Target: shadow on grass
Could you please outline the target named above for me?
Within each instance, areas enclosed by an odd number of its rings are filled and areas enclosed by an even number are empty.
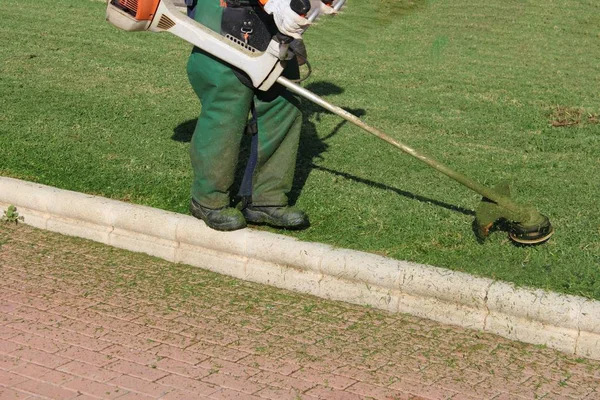
[[[365,184],[374,188],[395,192],[398,195],[424,203],[430,204],[469,216],[475,216],[475,211],[458,206],[457,206],[437,200],[416,194],[394,187],[367,179],[354,176],[347,173],[338,171],[321,166],[312,164],[312,168],[345,178],[346,179]]]
[[[191,142],[192,137],[197,123],[197,118],[183,122],[174,129],[171,139],[178,142],[187,143]]]
[[[290,204],[295,204],[312,170],[315,169],[333,174],[351,180],[365,184],[378,189],[393,191],[399,195],[425,203],[432,204],[452,211],[471,216],[475,215],[474,211],[402,190],[395,187],[317,165],[314,160],[323,159],[322,155],[328,151],[327,141],[336,135],[347,122],[343,119],[323,138],[319,137],[316,126],[313,120],[320,121],[322,115],[332,113],[305,99],[302,103],[303,122],[296,169],[292,191],[288,195]],[[235,190],[240,186],[246,163],[249,157],[251,138],[245,134],[242,140],[240,154],[236,174],[236,179],[231,190]],[[190,143],[198,119],[192,119],[182,123],[174,129],[172,139],[179,142]],[[344,89],[334,84],[322,81],[309,84],[304,88],[320,96],[334,95],[343,93]],[[353,109],[346,108],[344,109],[360,118],[367,113],[364,109]],[[232,191],[231,195],[232,199],[237,196],[237,192]]]
[[[323,158],[322,155],[328,151],[328,146],[327,141],[338,133],[347,121],[342,120],[323,138],[319,137],[316,125],[313,120],[320,122],[322,114],[332,114],[332,113],[305,99],[302,104],[303,124],[301,135],[296,171],[292,190],[288,196],[291,204],[295,204],[312,170],[315,166],[314,161]],[[332,83],[320,81],[312,83],[306,86],[306,89],[319,96],[337,95],[343,93],[344,89]],[[345,110],[359,117],[366,114],[365,109],[351,109],[347,108]]]

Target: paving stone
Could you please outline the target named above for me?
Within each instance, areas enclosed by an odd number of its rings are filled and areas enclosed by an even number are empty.
[[[175,388],[191,393],[198,396],[206,396],[215,392],[219,389],[220,386],[198,380],[171,374],[159,380],[158,383]]]
[[[208,370],[200,366],[194,366],[181,361],[176,360],[168,358],[162,358],[154,364],[158,369],[174,374],[194,379],[200,379],[210,374],[210,370]]]
[[[122,375],[107,382],[110,386],[111,385],[127,389],[131,391],[156,398],[163,396],[173,389],[169,387],[161,384],[149,382],[129,375]]]
[[[49,353],[56,353],[62,350],[64,350],[70,347],[68,344],[57,342],[47,337],[33,335],[28,333],[21,333],[9,339],[11,340],[9,341],[26,346]]]
[[[128,361],[123,360],[119,360],[104,367],[106,369],[114,371],[121,373],[125,375],[129,375],[149,381],[155,381],[169,374],[168,372],[157,369],[156,366],[148,366]]]
[[[227,278],[203,270],[170,264],[144,255],[128,253],[20,225],[15,228],[0,224],[0,240],[7,241],[0,249],[0,359],[0,399],[101,398],[125,400],[162,399],[170,400],[199,399],[301,399],[462,400],[547,399],[599,400],[600,363],[482,333],[455,328],[401,314],[391,314],[359,306],[333,302]],[[124,288],[115,275],[132,276],[142,271],[148,280],[136,280],[136,287]],[[198,285],[198,293],[183,292],[177,288]],[[163,295],[165,278],[174,289],[170,295]]]
[[[170,345],[181,348],[186,348],[196,342],[190,337],[179,334],[166,331],[159,329],[149,327],[145,327],[136,335],[142,338],[146,338],[153,341]]]
[[[78,393],[71,390],[46,383],[32,380],[29,380],[14,386],[16,387],[13,388],[23,391],[49,398],[59,400],[64,400],[73,399],[77,397]]]
[[[194,352],[163,344],[162,344],[154,348],[150,351],[160,357],[168,357],[188,364],[195,365],[209,359],[211,357],[208,355]]]
[[[174,333],[179,333],[186,329],[185,325],[173,320],[167,319],[160,317],[149,315],[145,315],[131,321],[136,324],[146,327],[150,327],[159,329],[167,332]]]
[[[0,326],[0,339],[5,340],[5,339],[9,339],[19,334],[21,332],[13,328],[6,326]]]
[[[150,339],[122,333],[118,332],[111,331],[101,337],[101,339],[108,342],[107,348],[112,344],[119,344],[123,346],[128,347],[139,350],[146,351],[154,347],[157,347],[160,343]]]
[[[200,398],[204,399],[208,397],[200,396],[197,394],[193,394],[182,390],[174,389],[174,390],[166,394],[165,396],[161,397],[161,400],[196,400]]]
[[[76,377],[73,375],[54,370],[51,370],[50,372],[42,376],[42,377],[38,379],[44,382],[49,383],[58,386],[64,386],[68,382],[72,381]]]
[[[62,306],[51,309],[50,312],[66,316],[75,321],[79,321],[82,323],[87,323],[93,326],[92,336],[104,335],[108,330],[125,333],[132,335],[137,335],[143,328],[143,326],[138,324],[119,319],[88,309],[78,307],[71,305]]]
[[[459,378],[445,378],[435,383],[435,385],[449,391],[454,391],[458,393],[465,393],[481,399],[490,399],[502,393],[498,387],[490,387],[489,382],[481,379],[480,377],[475,377],[471,374],[462,375],[462,373]]]
[[[11,314],[19,318],[27,320],[35,321],[42,324],[49,325],[53,325],[57,323],[61,322],[66,318],[48,313],[47,310],[40,310],[36,308],[23,305],[21,305],[17,307],[16,306],[14,311]],[[12,296],[9,301],[13,300]]]
[[[390,376],[386,374],[377,373],[377,371],[368,370],[352,366],[344,366],[337,369],[333,372],[334,374],[351,378],[357,381],[365,383],[376,386],[387,386],[393,382],[389,381]]]
[[[93,351],[76,346],[71,346],[54,354],[73,360],[82,362],[100,367],[104,366],[112,362],[107,349],[103,349],[101,353]]]
[[[7,325],[11,323],[17,322],[21,320],[23,320],[22,319],[10,314],[0,312],[0,325]]]
[[[127,391],[117,387],[83,378],[75,378],[63,386],[67,388],[84,394],[105,399],[114,399],[127,393]]]
[[[156,397],[134,392],[130,392],[126,394],[117,398],[120,400],[149,400],[156,399]]]
[[[23,362],[23,363],[15,368],[13,368],[10,372],[29,378],[33,378],[38,379],[47,374],[54,370],[53,369],[41,366],[31,363],[27,362]]]
[[[0,387],[0,400],[18,400],[33,399],[33,397],[28,393],[10,388]]]
[[[46,311],[50,308],[61,305],[58,303],[54,303],[44,298],[33,296],[29,294],[25,293],[18,293],[10,297],[10,301],[42,311]]]
[[[22,321],[22,322],[10,324],[19,329],[30,333],[59,343],[55,343],[53,344],[63,350],[64,346],[61,344],[76,345],[91,350],[100,350],[109,346],[110,346],[110,343],[80,333],[62,329],[54,326],[30,324],[30,322]],[[54,352],[51,348],[43,351]],[[37,339],[39,343],[41,339]]]
[[[101,304],[96,304],[90,307],[89,306],[90,310],[97,312],[97,313],[107,315],[107,316],[127,321],[130,321],[142,317],[143,315],[135,311],[122,307],[116,306],[111,304],[103,303],[99,303]]]
[[[250,355],[245,357],[238,361],[239,364],[247,365],[251,367],[278,373],[284,375],[289,375],[294,372],[300,369],[301,365],[295,361],[286,360],[282,359],[272,359],[272,358],[259,355]]]
[[[202,362],[197,365],[203,368],[212,372],[217,372],[238,377],[245,378],[255,375],[261,371],[256,368],[242,364],[232,362],[216,358],[212,358]]]
[[[345,391],[330,388],[323,386],[319,385],[304,393],[308,396],[319,399],[338,400],[362,400],[367,398],[363,396]]]
[[[12,372],[2,371],[0,371],[0,385],[9,387],[29,380],[29,378],[22,376]]]
[[[389,386],[390,389],[396,390],[402,392],[425,397],[432,400],[444,400],[452,398],[459,393],[436,385],[427,385],[417,381],[413,381],[404,379],[400,379]]]
[[[105,382],[115,378],[121,375],[121,373],[97,367],[93,365],[80,362],[76,361],[72,361],[59,367],[58,370],[69,373],[73,375],[81,377],[100,382]]]
[[[6,371],[11,370],[19,366],[20,365],[27,363],[26,362],[16,357],[2,354],[1,356],[0,354],[0,370],[4,370]]]
[[[275,400],[297,400],[302,398],[299,390],[293,389],[282,389],[274,387],[267,387],[255,393],[254,395],[264,399]]]
[[[24,348],[24,346],[14,342],[12,342],[8,340],[0,340],[0,354],[2,354],[7,355],[22,349]]]
[[[304,392],[305,391],[316,386],[316,383],[271,372],[263,371],[249,378],[250,380],[275,387],[284,389],[286,388],[290,388]]]
[[[344,389],[356,383],[356,380],[343,376],[326,373],[307,367],[299,370],[290,375],[291,377],[300,379],[330,387],[337,389]]]
[[[197,343],[187,348],[186,347],[186,351],[200,353],[216,358],[218,358],[233,362],[239,361],[249,354],[239,350],[233,349],[226,347],[203,341],[204,342]]]
[[[589,395],[584,398],[584,400],[590,400],[599,399],[600,397],[600,391],[598,390],[594,390],[594,391],[589,394]]]
[[[96,324],[91,324],[75,319],[68,318],[64,318],[59,322],[53,325],[61,328],[68,331],[82,334],[89,337],[96,338],[96,339],[104,334],[107,328]]]
[[[127,347],[115,344],[104,349],[100,352],[103,358],[109,361],[105,365],[113,362],[117,359],[121,359],[145,365],[153,364],[161,357],[152,353],[156,348],[146,351]]]
[[[11,355],[33,363],[51,368],[56,368],[69,362],[70,361],[66,358],[55,355],[38,350],[29,348],[21,348],[21,349],[11,352]]]
[[[203,382],[206,382],[219,387],[224,388],[232,389],[236,391],[245,393],[250,394],[257,392],[265,386],[244,378],[223,373],[217,372],[203,378]]]
[[[379,400],[409,400],[415,396],[404,392],[396,390],[370,384],[362,382],[358,382],[345,390],[348,392]]]
[[[260,397],[237,391],[226,388],[222,388],[209,396],[210,399],[221,400],[261,400]]]

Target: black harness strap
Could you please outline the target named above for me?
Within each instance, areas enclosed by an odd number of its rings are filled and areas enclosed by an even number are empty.
[[[255,6],[259,5],[259,4],[258,0],[226,0],[228,7],[240,7]]]
[[[251,104],[251,117],[248,122],[246,128],[246,134],[249,136],[253,136],[257,134],[258,132],[258,122],[255,101],[253,100]]]

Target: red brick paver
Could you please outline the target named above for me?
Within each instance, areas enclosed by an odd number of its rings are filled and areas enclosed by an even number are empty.
[[[410,399],[600,399],[600,362],[577,358],[537,346],[513,342],[491,335],[446,326],[405,315],[393,315],[367,308],[329,301],[240,281],[190,267],[175,265],[149,257],[18,225],[0,224],[0,399],[166,399],[270,399],[274,400],[355,399],[399,400]]]

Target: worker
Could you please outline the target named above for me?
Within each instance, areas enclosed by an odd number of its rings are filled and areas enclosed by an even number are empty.
[[[254,87],[245,73],[221,61],[198,48],[194,48],[188,62],[188,78],[200,100],[202,108],[191,142],[190,151],[193,174],[190,209],[193,216],[202,220],[211,228],[222,231],[242,229],[248,224],[265,224],[280,228],[297,229],[309,226],[308,216],[301,210],[288,205],[287,195],[292,188],[302,120],[298,99],[278,83],[267,91],[260,91]],[[189,15],[209,29],[241,40],[260,51],[264,51],[277,31],[297,39],[308,25],[308,20],[292,11],[289,0],[186,0]],[[232,206],[230,196],[244,131],[253,135],[251,152],[240,192],[244,199],[241,210]],[[294,58],[288,62],[282,75],[290,79],[297,79],[299,75],[298,62]],[[329,8],[317,0],[310,0],[321,12],[330,13]]]

